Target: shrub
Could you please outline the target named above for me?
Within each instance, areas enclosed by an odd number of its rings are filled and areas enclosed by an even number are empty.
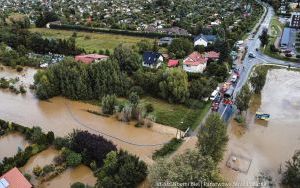
[[[114,113],[114,109],[117,103],[116,96],[114,95],[108,95],[102,98],[102,111],[104,114],[108,114],[112,115]]]
[[[39,177],[43,171],[41,167],[39,166],[37,166],[33,168],[33,174],[37,177]]]
[[[49,172],[53,172],[55,168],[53,164],[49,164],[51,165],[47,165],[43,167],[43,172],[44,174],[48,174]]]
[[[76,182],[72,184],[71,187],[72,188],[85,188],[85,185],[83,183],[79,182]]]
[[[74,167],[78,166],[81,162],[82,161],[82,157],[81,154],[73,152],[72,150],[71,153],[70,151],[66,157],[67,166]]]
[[[146,113],[152,113],[154,110],[154,108],[152,104],[151,103],[147,103],[149,104],[146,104],[145,109],[146,109]]]
[[[16,68],[17,72],[19,72],[23,71],[23,67],[19,65],[17,65]]]
[[[163,157],[172,153],[181,145],[182,141],[182,139],[173,138],[172,140],[165,144],[164,145],[162,148],[156,151],[155,152],[152,157],[154,159],[158,158],[159,157]]]
[[[54,147],[59,150],[63,148],[64,147],[69,147],[69,143],[68,145],[69,142],[67,138],[57,137],[53,142]]]
[[[138,86],[134,86],[130,88],[132,89],[129,90],[129,94],[134,92],[138,94],[139,96],[143,96],[144,95],[144,91],[142,87]]]
[[[31,179],[31,175],[27,173],[25,173],[24,176],[29,182]]]
[[[25,94],[27,92],[24,86],[22,84],[19,88],[20,93]]]

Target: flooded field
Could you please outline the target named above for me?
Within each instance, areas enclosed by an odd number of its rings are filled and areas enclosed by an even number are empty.
[[[150,162],[152,153],[157,149],[161,147],[161,145],[157,145],[168,141],[176,135],[176,129],[155,124],[152,128],[137,128],[132,124],[128,124],[117,121],[114,117],[106,118],[89,113],[85,110],[99,110],[97,106],[69,100],[61,97],[56,97],[47,101],[39,101],[28,88],[28,91],[26,95],[17,95],[5,90],[0,90],[0,118],[6,120],[15,122],[27,126],[39,126],[45,131],[52,131],[59,136],[63,136],[69,133],[74,129],[88,130],[92,133],[104,135],[108,139],[112,140],[118,147],[122,147],[130,152],[139,156],[144,160]],[[22,73],[18,73],[14,70],[4,67],[3,71],[0,68],[0,77],[14,78],[19,77],[21,82],[28,87],[33,83],[33,76],[37,70],[30,68],[26,68]]]
[[[70,187],[73,183],[78,182],[80,182],[88,185],[93,186],[95,185],[97,180],[95,176],[93,174],[91,170],[87,167],[83,165],[81,165],[77,167],[72,169],[70,168],[65,171],[61,174],[48,182],[46,182],[40,186],[38,187],[43,188],[53,188],[66,187]]]
[[[243,130],[237,129],[235,124],[230,125],[228,129],[230,140],[228,144],[227,151],[221,166],[222,172],[228,181],[235,182],[239,181],[254,182],[256,177],[262,172],[271,176],[279,188],[281,186],[279,185],[281,174],[284,169],[285,162],[291,158],[295,150],[300,149],[300,72],[295,72],[282,69],[270,70],[267,77],[267,82],[262,92],[261,97],[257,96],[255,97],[247,114],[247,127]],[[225,165],[230,156],[234,155],[240,157],[244,160],[244,166],[245,172],[243,173],[232,170]],[[255,112],[257,111],[271,114],[271,119],[267,122],[254,120]]]
[[[13,133],[3,136],[0,137],[0,161],[2,161],[4,157],[11,157],[15,155],[18,151],[19,149],[24,150],[27,145],[29,144],[21,134],[16,133]]]

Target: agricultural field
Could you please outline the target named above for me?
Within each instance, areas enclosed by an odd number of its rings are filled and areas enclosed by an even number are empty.
[[[134,45],[140,41],[144,39],[154,42],[154,39],[152,39],[141,37],[136,37],[123,35],[109,34],[99,33],[79,32],[75,32],[77,33],[76,42],[77,46],[84,49],[88,52],[92,52],[101,50],[105,50],[107,49],[111,51],[120,44],[130,45],[130,46]],[[33,32],[41,33],[44,37],[51,38],[60,39],[64,39],[68,38],[72,36],[74,32],[73,31],[59,30],[53,30],[45,28],[31,28],[30,31]]]

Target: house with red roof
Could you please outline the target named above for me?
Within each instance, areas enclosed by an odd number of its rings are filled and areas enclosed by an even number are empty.
[[[18,169],[19,168],[14,167],[14,168],[4,174],[0,177],[0,188],[32,188],[32,186],[29,182],[22,174]]]
[[[109,57],[110,56],[95,54],[87,54],[85,55],[79,55],[75,56],[75,61],[81,62],[86,64],[90,64],[95,62],[104,61],[108,59]]]
[[[207,65],[208,58],[207,58],[203,55],[198,52],[193,52],[193,53],[186,57],[183,61],[183,68],[186,72],[199,73],[203,73]]]
[[[209,59],[210,60],[211,60],[215,61],[219,59],[220,55],[220,53],[214,51],[210,51],[205,53],[205,57]]]
[[[168,66],[169,68],[173,67],[177,67],[179,64],[179,60],[171,59],[168,61]]]

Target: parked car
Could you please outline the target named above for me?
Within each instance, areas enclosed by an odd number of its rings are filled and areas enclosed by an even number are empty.
[[[248,56],[251,58],[255,58],[256,57],[254,53],[250,52]]]
[[[238,75],[236,74],[234,74],[231,79],[232,84],[233,83],[236,83],[237,79],[238,79]]]

